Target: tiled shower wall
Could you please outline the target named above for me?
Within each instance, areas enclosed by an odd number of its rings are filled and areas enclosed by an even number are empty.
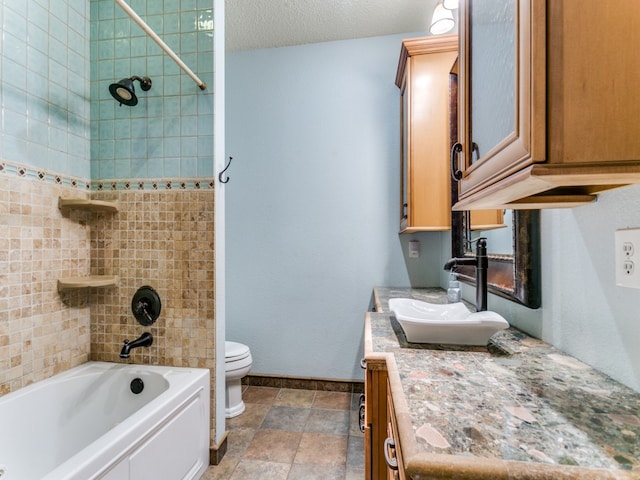
[[[154,285],[164,300],[161,319],[150,329],[156,341],[148,352],[135,351],[130,362],[214,366],[213,206],[213,0],[132,0],[128,2],[209,86],[203,91],[111,0],[0,0],[0,317],[0,396],[92,358],[119,361],[118,352],[124,338],[132,339],[142,331],[130,312],[131,295],[142,284]],[[117,214],[62,213],[56,206],[60,195],[79,197],[120,197],[122,207]],[[145,93],[135,84],[141,102],[135,107],[119,106],[108,94],[108,84],[132,75],[151,76],[154,87]],[[120,276],[119,287],[57,292],[58,277],[108,273]]]
[[[85,215],[76,213],[62,214],[56,206],[59,195],[89,196],[87,185],[90,172],[90,117],[89,0],[56,0],[49,9],[49,0],[0,0],[0,202],[0,396],[86,361],[89,356],[89,309],[87,297],[80,292],[71,292],[64,296],[57,293],[57,278],[69,275],[88,275],[90,238]]]
[[[91,359],[118,363],[123,341],[138,338],[144,331],[153,334],[153,346],[133,350],[128,363],[135,363],[207,368],[211,371],[210,395],[211,407],[211,439],[215,438],[215,386],[214,243],[214,190],[208,182],[193,190],[180,189],[185,183],[179,183],[174,190],[118,190],[93,192],[92,199],[119,200],[119,211],[115,213],[102,213],[94,216],[91,222],[91,273],[97,275],[118,275],[119,282],[118,288],[96,289],[91,302]],[[160,295],[162,307],[160,317],[152,326],[146,327],[136,321],[131,310],[131,302],[136,290],[143,286],[151,286]]]
[[[1,102],[0,161],[7,161],[86,179],[90,174],[90,115],[89,0],[56,0],[49,9],[49,0],[0,0],[0,97]]]
[[[91,181],[112,179],[207,178],[213,176],[213,0],[131,0],[127,3],[153,30],[209,87],[202,91],[155,42],[112,0],[91,0]],[[136,80],[134,84],[139,103],[135,107],[121,106],[111,97],[108,88],[110,84],[134,76],[148,76],[152,82],[151,90],[144,92]]]
[[[98,360],[117,361],[123,340],[136,338],[144,331],[150,331],[154,337],[153,346],[135,351],[129,362],[204,367],[211,369],[211,389],[215,383],[214,249],[213,123],[213,0],[128,0],[128,4],[209,87],[203,91],[176,64],[113,0],[91,0],[91,179],[94,198],[119,198],[121,210],[115,214],[100,214],[91,222],[91,273],[119,275],[120,281],[118,288],[97,291],[92,301],[91,358]],[[145,284],[154,287],[162,299],[162,314],[151,328],[144,328],[136,322],[131,312],[131,299],[136,290]],[[135,107],[119,106],[108,91],[109,84],[134,75],[151,77],[153,87],[145,92],[134,82],[139,102]],[[211,391],[211,414],[215,414],[215,394]]]
[[[57,290],[57,280],[62,277],[87,275],[89,271],[90,241],[87,214],[74,212],[62,213],[57,207],[57,196],[71,195],[88,197],[88,193],[77,189],[8,173],[5,164],[0,173],[0,396],[85,362],[89,359],[89,345],[90,313],[88,292],[72,291],[59,294]]]
[[[144,331],[151,332],[154,339],[152,347],[132,350],[130,362],[139,363],[208,368],[215,369],[214,342],[214,267],[212,251],[214,247],[214,211],[213,190],[208,187],[202,190],[122,191],[94,193],[93,199],[119,199],[120,209],[118,213],[103,213],[95,216],[91,223],[91,274],[119,275],[119,287],[96,290],[91,307],[91,359],[117,362],[124,339],[134,340]],[[136,290],[143,286],[152,286],[161,297],[162,307],[159,319],[150,327],[139,325],[131,311],[131,301]]]

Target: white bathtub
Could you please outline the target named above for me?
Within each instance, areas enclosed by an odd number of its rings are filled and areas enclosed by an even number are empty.
[[[0,397],[0,480],[87,480],[94,479],[117,480],[175,480],[198,479],[207,468],[209,460],[209,370],[95,362],[89,362],[66,372]],[[129,385],[135,378],[141,379],[145,387],[135,395]]]

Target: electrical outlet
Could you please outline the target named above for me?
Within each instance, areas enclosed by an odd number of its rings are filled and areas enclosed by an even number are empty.
[[[626,229],[616,230],[615,235],[615,259],[616,285],[626,287],[640,289],[640,273],[635,269],[636,264],[640,263],[640,227],[633,229]]]
[[[419,258],[420,254],[420,242],[417,240],[412,240],[408,242],[409,250],[409,258]]]
[[[623,262],[623,272],[624,276],[629,276],[634,274],[634,266],[635,268],[634,262],[630,260],[627,260]]]

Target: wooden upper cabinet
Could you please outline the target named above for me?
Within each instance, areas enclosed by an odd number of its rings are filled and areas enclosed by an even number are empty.
[[[459,198],[453,210],[471,210],[491,208],[545,208],[578,206],[593,201],[600,191],[640,182],[640,87],[640,58],[632,46],[640,44],[640,3],[621,0],[583,0],[579,2],[548,0],[461,0],[459,13],[460,47],[459,83],[459,140],[463,150],[453,160],[453,169],[460,169]]]
[[[458,38],[454,35],[410,39],[403,41],[396,77],[396,85],[400,88],[401,132],[401,182],[400,227],[401,233],[448,230],[451,224],[451,209],[449,159],[449,72],[457,56]]]

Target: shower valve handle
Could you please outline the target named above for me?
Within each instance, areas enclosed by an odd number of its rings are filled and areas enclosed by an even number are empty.
[[[136,313],[139,315],[144,315],[152,324],[154,320],[153,318],[149,313],[147,307],[148,307],[148,303],[143,301],[139,301],[136,307]]]

